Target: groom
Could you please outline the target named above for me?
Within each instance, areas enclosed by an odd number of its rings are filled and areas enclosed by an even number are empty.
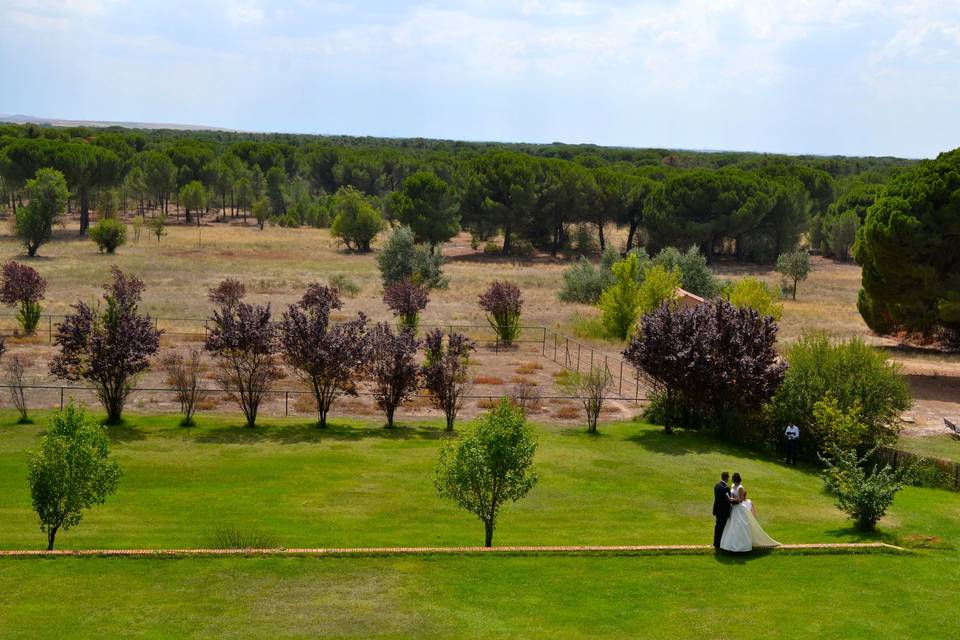
[[[713,514],[716,519],[713,546],[719,550],[722,536],[726,522],[730,516],[731,511],[729,479],[729,473],[725,471],[721,473],[721,481],[714,486],[714,495]]]

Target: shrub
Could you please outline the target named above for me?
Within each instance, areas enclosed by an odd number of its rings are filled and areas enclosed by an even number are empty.
[[[17,209],[14,222],[15,234],[21,241],[30,257],[34,257],[40,246],[51,239],[53,225],[63,212],[69,196],[67,184],[63,174],[55,169],[45,168],[37,171],[35,178],[27,181],[26,188],[29,198],[29,204]]]
[[[247,427],[255,427],[259,407],[274,381],[282,377],[282,371],[276,361],[276,327],[271,320],[270,306],[251,305],[238,300],[233,306],[223,304],[214,313],[211,319],[212,326],[205,341],[205,349],[216,359],[218,367],[217,378],[222,387],[235,393],[245,417]]]
[[[869,457],[874,453],[872,449],[861,458],[854,449],[833,448],[829,458],[821,457],[821,461],[826,465],[823,478],[825,489],[836,498],[838,508],[848,514],[858,527],[867,530],[872,530],[892,503],[897,492],[901,490],[913,473],[913,464],[895,470],[888,464],[881,467],[874,465],[868,474],[864,467]]]
[[[141,215],[136,215],[131,220],[131,227],[133,231],[133,237],[134,243],[139,243],[139,241],[144,224],[144,217]]]
[[[326,427],[328,413],[334,401],[343,394],[357,396],[356,380],[366,363],[369,353],[369,345],[366,328],[366,317],[358,312],[357,319],[331,325],[329,320],[331,311],[343,307],[336,290],[312,283],[298,303],[289,307],[282,317],[279,326],[281,350],[286,361],[310,387],[316,401],[319,428]]]
[[[348,249],[360,252],[369,252],[371,242],[384,227],[384,223],[380,214],[368,201],[361,192],[351,186],[343,187],[334,195],[333,204],[334,217],[330,229],[332,234],[340,239],[346,245]]]
[[[587,223],[580,223],[575,226],[574,231],[570,239],[570,247],[573,254],[583,257],[596,255],[599,251],[599,243],[596,232],[594,231],[593,226]]]
[[[778,257],[776,265],[776,271],[782,275],[784,279],[793,283],[788,287],[792,294],[792,299],[796,299],[798,283],[804,280],[808,277],[811,270],[808,251],[803,250],[799,250],[782,254]]]
[[[334,274],[328,279],[329,286],[335,290],[340,295],[351,298],[356,296],[361,291],[361,286],[345,274]]]
[[[41,530],[47,534],[48,550],[53,550],[56,535],[60,529],[68,530],[81,522],[84,510],[103,502],[117,490],[121,473],[120,465],[110,455],[110,441],[105,429],[72,403],[63,410],[56,412],[51,420],[47,434],[41,441],[39,452],[31,452],[28,459],[30,489],[33,506],[40,520]]]
[[[97,245],[101,253],[113,254],[117,248],[126,243],[126,227],[123,222],[115,218],[105,218],[100,220],[97,224],[90,228],[89,233],[90,237]]]
[[[409,281],[427,288],[445,288],[448,282],[442,272],[443,259],[441,254],[434,252],[428,244],[415,244],[413,232],[407,227],[399,227],[391,233],[377,257],[384,288],[396,282]]]
[[[530,411],[539,409],[542,405],[542,395],[538,386],[533,382],[529,380],[520,378],[513,386],[510,392],[510,399],[525,415]]]
[[[401,327],[417,330],[420,312],[427,306],[429,300],[426,290],[408,281],[401,281],[392,284],[385,290],[383,298],[385,304],[400,320]]]
[[[603,253],[599,266],[595,267],[591,261],[585,257],[581,257],[570,267],[563,271],[563,285],[558,295],[560,301],[588,304],[596,304],[603,291],[615,283],[615,278],[611,270],[612,265],[619,260],[619,253],[609,246]]]
[[[246,293],[245,285],[241,281],[230,278],[226,278],[215,287],[208,290],[208,300],[215,305],[230,308],[234,307],[242,300]]]
[[[646,314],[675,299],[677,295],[677,290],[681,283],[682,275],[677,267],[669,270],[659,265],[652,265],[645,269],[642,283],[638,289],[639,309],[642,314]]]
[[[522,499],[535,485],[538,478],[532,466],[537,444],[533,431],[527,423],[523,412],[506,399],[502,399],[492,411],[482,416],[473,430],[461,439],[448,441],[441,450],[435,473],[434,483],[439,495],[453,500],[462,508],[477,516],[485,524],[485,545],[490,548],[498,515],[505,503]]]
[[[416,392],[418,385],[419,370],[415,357],[419,342],[412,329],[404,328],[395,334],[388,323],[380,323],[373,328],[369,337],[370,352],[367,364],[367,372],[373,380],[375,402],[385,413],[388,428],[394,427],[394,416],[396,409]]]
[[[652,260],[653,265],[662,267],[668,271],[679,269],[681,276],[681,286],[686,291],[705,298],[713,297],[720,289],[719,284],[708,267],[706,259],[696,246],[692,246],[684,253],[673,247],[667,247],[660,251]]]
[[[159,244],[162,237],[167,234],[166,227],[166,215],[160,214],[149,219],[147,225],[150,229],[152,235],[156,236],[158,244]]]
[[[519,335],[521,328],[520,322],[523,300],[518,286],[510,282],[493,281],[479,299],[479,305],[486,314],[487,319],[500,341],[508,345],[512,343]]]
[[[639,266],[636,254],[630,254],[624,259],[614,264],[612,268],[614,283],[601,294],[598,305],[601,311],[601,320],[608,335],[614,339],[625,340],[632,331],[639,315],[641,302],[639,293],[638,272]]]
[[[836,401],[836,409],[848,415],[854,413],[865,428],[856,447],[862,450],[878,444],[889,444],[895,441],[899,428],[899,415],[911,406],[910,394],[896,364],[888,362],[884,354],[857,338],[833,344],[825,334],[804,335],[788,349],[785,356],[789,366],[782,384],[768,407],[774,430],[779,434],[780,425],[795,423],[808,436],[801,439],[801,445],[811,457],[813,451],[826,451],[826,434],[817,428],[815,421],[815,405],[831,396]]]
[[[782,318],[783,305],[776,302],[780,295],[765,283],[751,277],[746,277],[727,286],[723,292],[723,297],[736,307],[752,308],[762,315],[771,317],[778,322]]]
[[[470,352],[475,350],[474,343],[463,334],[452,332],[447,336],[447,343],[444,347],[444,333],[439,329],[434,329],[425,336],[425,360],[421,373],[425,389],[430,392],[435,406],[444,412],[446,420],[446,429],[452,432],[456,416],[471,387],[467,374]]]
[[[777,325],[771,318],[760,315],[752,309],[736,308],[721,299],[694,307],[674,309],[665,304],[641,319],[641,328],[624,351],[625,358],[642,374],[653,380],[658,386],[667,408],[674,407],[681,398],[698,405],[717,419],[722,435],[730,435],[726,419],[728,410],[755,410],[772,396],[783,378],[786,365],[780,361],[775,348]],[[677,421],[668,412],[664,425],[668,434]]]
[[[82,302],[73,306],[74,312],[67,315],[58,327],[54,342],[61,350],[49,364],[52,375],[71,381],[86,379],[94,384],[97,395],[107,412],[108,422],[115,423],[121,421],[122,411],[137,375],[149,368],[149,358],[159,350],[160,334],[150,316],[139,314],[138,307],[144,286],[142,281],[113,267],[113,283],[104,286],[104,307],[94,308]]]
[[[18,306],[17,319],[19,324],[25,335],[31,335],[35,332],[42,310],[39,302],[43,299],[47,283],[34,268],[10,260],[4,265],[0,274],[0,302],[9,306]]]

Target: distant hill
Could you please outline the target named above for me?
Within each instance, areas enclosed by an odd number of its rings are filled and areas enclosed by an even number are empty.
[[[159,123],[115,121],[96,121],[47,118],[19,114],[11,115],[0,114],[0,123],[33,124],[40,126],[71,127],[77,126],[82,127],[95,127],[99,128],[118,127],[133,129],[153,129],[199,131],[228,131],[235,132],[239,130],[202,125]]]

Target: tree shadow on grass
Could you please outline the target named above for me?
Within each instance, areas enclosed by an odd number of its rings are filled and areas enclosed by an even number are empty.
[[[118,443],[134,442],[144,440],[146,437],[142,432],[126,421],[112,424],[104,423],[104,427],[111,442]]]
[[[253,444],[265,442],[280,444],[319,443],[326,441],[358,441],[372,438],[386,440],[437,440],[449,435],[443,429],[434,427],[412,426],[396,426],[392,428],[358,427],[345,424],[330,423],[326,428],[320,428],[314,423],[303,423],[299,424],[273,426],[266,424],[251,428],[240,425],[232,426],[221,426],[204,429],[196,434],[194,441],[207,444]]]
[[[896,544],[896,540],[892,535],[881,530],[867,531],[851,525],[851,526],[828,530],[824,531],[825,534],[833,538],[837,538],[839,542],[884,542],[890,544]]]
[[[731,455],[744,455],[745,452],[715,439],[700,433],[684,431],[676,431],[672,434],[667,434],[659,430],[644,430],[626,439],[643,447],[649,451],[662,454],[677,456],[695,453],[699,454],[720,452]]]

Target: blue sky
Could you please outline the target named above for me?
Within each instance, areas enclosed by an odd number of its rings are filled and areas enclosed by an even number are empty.
[[[623,2],[469,0],[458,2],[252,2],[64,0],[0,0],[0,112],[78,119],[206,124],[246,130],[543,142],[557,141],[655,147],[928,157],[960,145],[960,0],[691,0]]]

